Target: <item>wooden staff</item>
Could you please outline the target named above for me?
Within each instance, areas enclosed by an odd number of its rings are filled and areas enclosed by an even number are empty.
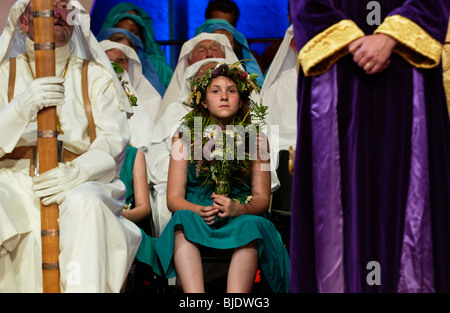
[[[35,44],[36,78],[40,77],[55,76],[56,69],[55,60],[54,8],[54,0],[33,0],[33,13],[35,32]],[[49,206],[44,206],[41,200],[41,230],[42,252],[43,288],[44,293],[60,293],[59,253],[59,230],[58,221],[59,213],[57,203]],[[43,173],[58,166],[57,131],[57,120],[56,107],[49,107],[42,110],[38,113],[38,146],[39,172]]]

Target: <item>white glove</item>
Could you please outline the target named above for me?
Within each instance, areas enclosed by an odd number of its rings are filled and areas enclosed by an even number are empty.
[[[37,176],[33,177],[33,186],[32,188],[35,196],[42,199],[42,203],[47,206],[55,203],[60,204],[65,200],[67,191],[68,191],[90,179],[88,173],[76,164],[77,163],[69,162],[66,164],[60,162],[59,166]]]
[[[12,101],[17,112],[22,118],[28,122],[35,121],[37,117],[37,113],[42,109],[51,106],[63,105],[64,99],[64,94],[65,90],[63,84],[65,80],[63,77],[55,77],[44,77],[36,79],[27,87],[23,94],[15,97]]]

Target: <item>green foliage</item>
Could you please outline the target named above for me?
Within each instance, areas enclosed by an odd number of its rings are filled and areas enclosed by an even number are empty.
[[[129,102],[131,106],[137,106],[138,98],[133,94],[132,94],[130,89],[128,86],[129,82],[128,81],[124,81],[122,76],[120,74],[126,73],[125,72],[125,70],[118,64],[114,62],[111,62],[112,65],[117,75],[119,80],[122,84],[122,86],[128,98]]]

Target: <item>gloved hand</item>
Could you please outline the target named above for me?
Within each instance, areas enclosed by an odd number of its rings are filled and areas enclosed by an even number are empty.
[[[65,90],[63,84],[65,80],[63,77],[55,77],[44,77],[36,79],[27,87],[23,94],[15,97],[12,101],[17,112],[22,118],[28,122],[36,121],[37,113],[42,109],[51,106],[63,105],[64,99],[64,94]]]
[[[88,173],[76,164],[77,163],[69,162],[66,164],[60,163],[59,166],[37,176],[33,177],[33,184],[32,188],[35,196],[42,199],[42,203],[47,206],[54,203],[61,204],[65,199],[67,191],[68,191],[90,179]]]

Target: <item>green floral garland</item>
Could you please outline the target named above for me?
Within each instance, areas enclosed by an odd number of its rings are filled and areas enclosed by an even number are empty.
[[[119,80],[122,84],[122,86],[127,96],[131,106],[137,106],[138,99],[137,98],[133,93],[132,95],[130,89],[128,86],[129,82],[128,81],[124,81],[121,75],[122,74],[126,71],[118,64],[114,62],[111,62],[112,65],[117,75]]]

